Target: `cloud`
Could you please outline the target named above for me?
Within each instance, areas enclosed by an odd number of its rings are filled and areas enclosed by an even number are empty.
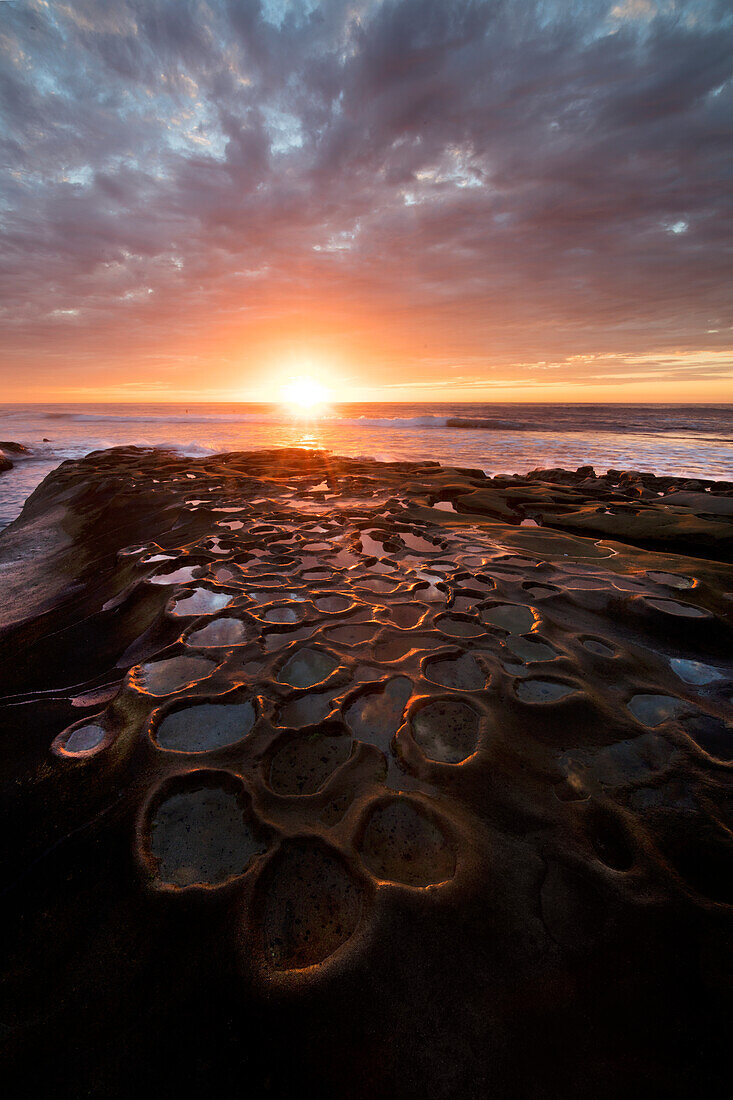
[[[262,350],[281,328],[350,350],[369,347],[382,381],[392,381],[397,361],[411,378],[428,344],[428,378],[444,379],[470,362],[478,377],[504,377],[509,363],[527,363],[539,377],[543,358],[719,350],[730,346],[733,231],[729,136],[733,119],[733,19],[723,1],[565,4],[562,0],[367,0],[280,3],[275,0],[75,0],[66,4],[0,4],[0,93],[6,122],[1,136],[0,275],[3,341],[9,361],[54,353],[56,363],[116,362],[122,371],[144,370],[150,355],[171,351],[200,370],[203,353],[216,371],[234,344]],[[729,357],[710,355],[699,377],[730,376]],[[590,368],[577,360],[577,378]]]

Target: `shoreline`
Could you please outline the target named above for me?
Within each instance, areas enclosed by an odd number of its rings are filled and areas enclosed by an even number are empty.
[[[427,465],[456,470],[486,483],[478,487],[489,491],[477,497],[474,484],[470,501],[456,488],[430,502],[448,504],[460,513],[472,512],[517,525],[531,521],[539,526],[569,527],[581,534],[613,536],[650,547],[660,541],[671,546],[686,524],[664,509],[673,508],[688,516],[684,545],[689,552],[698,538],[702,549],[718,539],[723,546],[727,541],[726,521],[733,515],[733,480],[655,474],[647,471],[611,469],[597,474],[593,466],[583,465],[574,470],[561,467],[531,469],[525,473],[489,474],[480,468],[450,467],[429,459]],[[254,451],[228,452],[200,457],[186,456],[163,447],[108,447],[110,455],[130,450],[151,456],[172,457],[200,466],[236,455],[289,454],[289,448],[259,448]],[[8,465],[0,468],[0,478],[19,464],[37,461],[31,449],[16,442],[0,444],[0,463],[4,456]],[[421,464],[370,459],[357,459],[386,469]],[[347,461],[328,450],[297,448],[303,455],[321,453],[336,462]],[[48,473],[70,462],[92,459],[107,452],[96,450],[79,460],[64,459]],[[22,515],[29,494],[17,514]]]
[[[616,505],[628,505],[640,500],[650,501],[656,496],[666,505],[702,510],[704,515],[725,516],[728,508],[715,498],[733,494],[733,482],[717,478],[652,473],[647,471],[610,469],[604,473],[596,473],[592,465],[582,465],[573,470],[558,466],[518,473],[492,474],[480,469],[471,471],[492,483],[488,486],[496,491],[496,511],[492,512],[491,503],[485,504],[486,512],[511,523],[533,518],[540,526],[550,521],[540,506],[533,510],[532,494],[517,494],[517,487],[524,483],[541,482],[553,485],[579,488],[586,493],[587,504],[594,498]],[[4,485],[10,493],[8,473],[25,473],[40,466],[44,478],[66,462],[81,461],[102,451],[92,450],[80,460],[62,459],[52,465],[24,443],[0,443],[0,494]],[[197,456],[181,454],[177,449],[145,445],[135,449],[145,453],[177,456],[188,461],[206,463],[235,452]],[[6,506],[8,519],[0,525],[1,531],[18,518],[26,501],[42,481],[32,483],[29,493],[22,497],[17,493],[10,497]],[[620,536],[623,525],[619,521],[600,524],[596,518],[587,531],[604,531]],[[708,493],[707,499],[674,496],[678,493]],[[364,459],[388,466],[396,464],[388,460]],[[240,453],[270,452],[269,447]],[[338,456],[328,449],[321,449],[338,462]],[[115,452],[130,449],[122,445],[108,450]],[[282,446],[275,451],[286,453],[288,449]]]

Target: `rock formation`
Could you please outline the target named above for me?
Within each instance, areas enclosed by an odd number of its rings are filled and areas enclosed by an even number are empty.
[[[29,449],[23,445],[16,442],[8,441],[2,441],[0,444],[0,473],[1,473],[13,468],[13,463],[11,459],[7,457],[9,453],[17,456],[30,454]]]
[[[0,536],[4,894],[3,1039],[5,1087],[60,1096],[201,1095],[477,1098],[521,1098],[722,1095],[727,1083],[733,890],[731,485],[683,485],[642,474],[548,471],[504,479],[430,463],[376,463],[303,450],[240,453],[195,460],[130,447],[64,463],[30,496],[19,519]]]

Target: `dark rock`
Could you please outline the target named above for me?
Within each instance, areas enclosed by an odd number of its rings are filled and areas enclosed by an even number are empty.
[[[574,472],[484,482],[428,464],[386,464],[310,451],[271,450],[192,458],[120,447],[60,465],[28,499],[19,518],[0,535],[0,714],[3,850],[2,1022],[4,1095],[57,1097],[206,1096],[369,1098],[598,1097],[668,1097],[723,1097],[729,1084],[733,854],[723,818],[730,812],[730,598],[733,568],[712,558],[731,553],[733,522],[723,513],[713,523],[695,511],[695,500],[733,506],[729,496],[683,492],[686,508],[626,495]],[[462,501],[470,518],[398,504],[414,498]],[[310,489],[327,476],[340,498],[315,509]],[[512,504],[523,499],[544,526],[520,528]]]
[[[562,468],[536,468],[525,475],[526,478],[533,480],[539,480],[551,482],[553,481],[563,483],[575,477],[575,472]]]
[[[667,505],[689,508],[698,515],[713,516],[725,516],[733,518],[733,499],[730,495],[705,492],[686,491],[683,489],[667,494],[664,500]]]
[[[458,473],[468,477],[477,479],[483,481],[488,480],[486,473],[480,469],[457,467],[452,467],[451,469]]]
[[[20,455],[23,454],[31,454],[30,450],[24,445],[11,441],[0,441],[0,451],[8,453]]]

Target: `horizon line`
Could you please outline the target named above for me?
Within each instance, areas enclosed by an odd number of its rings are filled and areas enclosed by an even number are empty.
[[[592,401],[568,400],[509,400],[505,399],[485,400],[452,400],[370,399],[366,400],[336,400],[322,403],[320,411],[336,406],[355,405],[559,405],[569,406],[604,405],[659,405],[733,407],[733,401],[723,401],[617,400],[611,399]],[[183,407],[189,405],[253,405],[267,407],[287,406],[286,402],[275,400],[270,401],[229,399],[196,399],[188,402],[184,401],[150,399],[146,400],[107,399],[101,400],[84,399],[73,401],[0,401],[0,408],[12,407],[54,405],[166,405]]]

